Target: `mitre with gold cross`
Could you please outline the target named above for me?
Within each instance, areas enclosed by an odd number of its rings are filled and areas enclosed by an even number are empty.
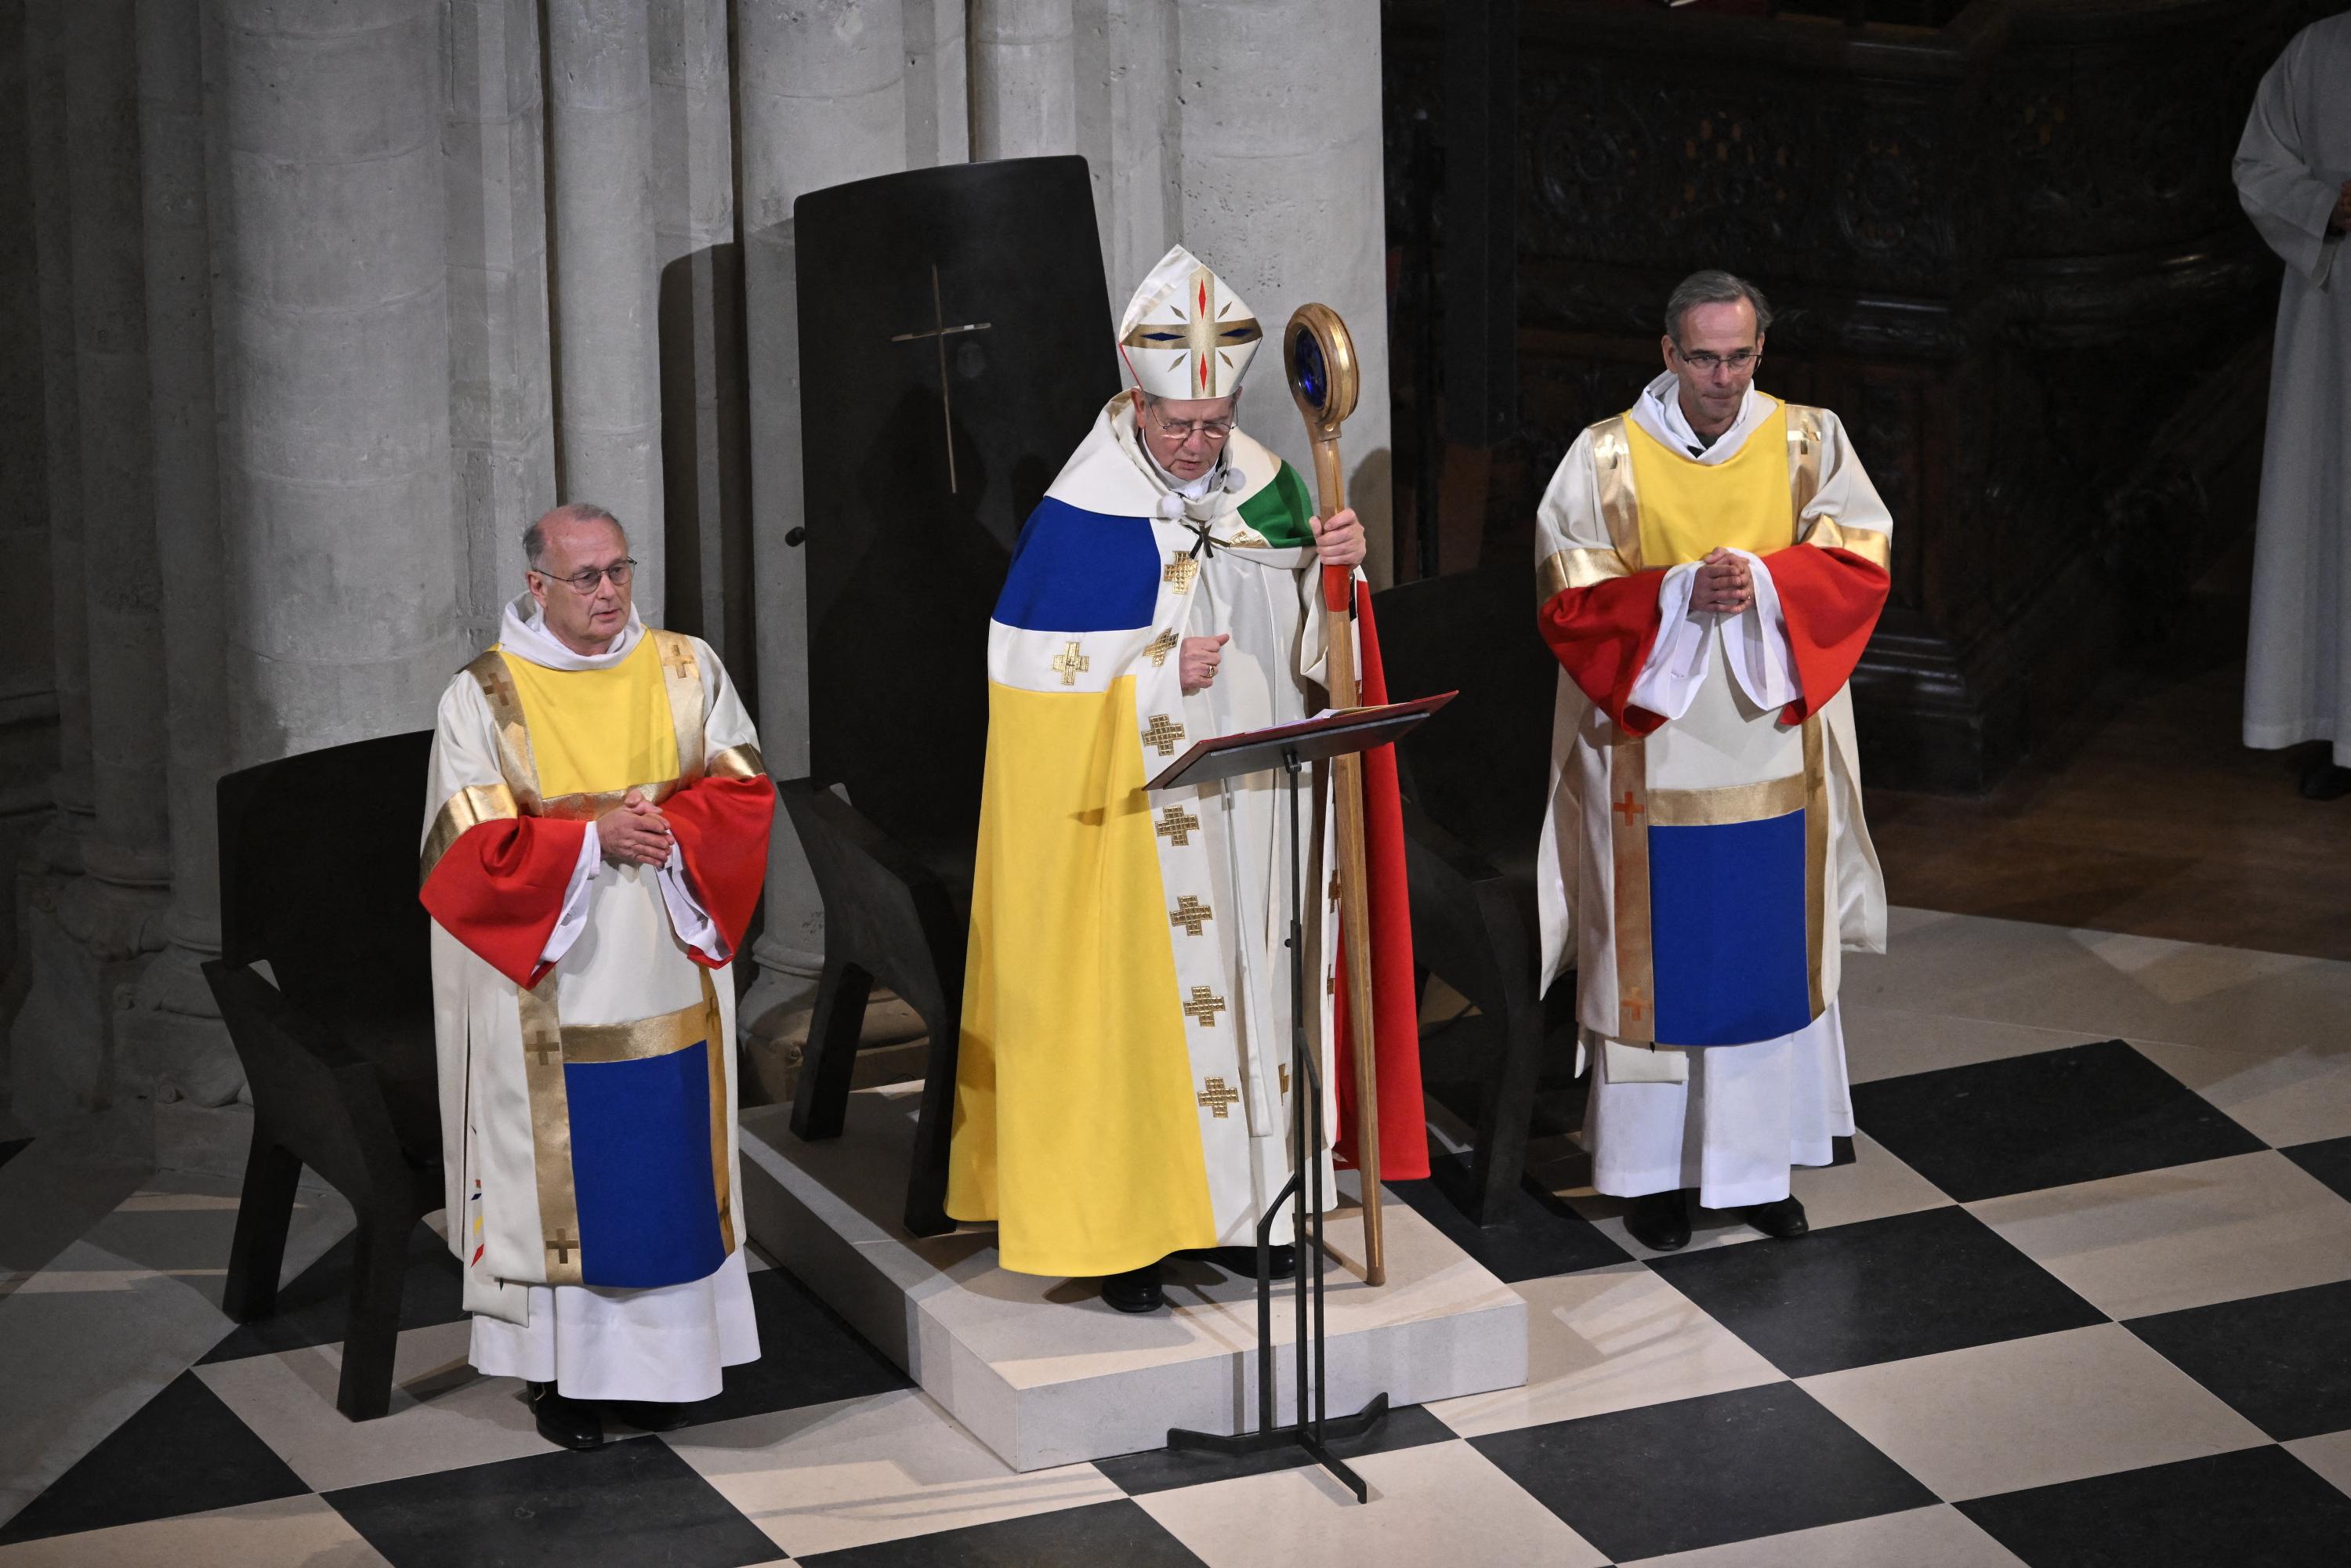
[[[1236,395],[1263,334],[1250,308],[1193,254],[1178,244],[1149,273],[1127,306],[1120,324],[1120,350],[1137,385],[1153,396],[1182,400],[1217,399]]]

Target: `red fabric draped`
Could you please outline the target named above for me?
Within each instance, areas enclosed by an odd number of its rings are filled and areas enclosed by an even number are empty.
[[[1659,632],[1661,618],[1658,599],[1662,572],[1653,570],[1562,591],[1539,608],[1539,630],[1560,664],[1595,706],[1622,728],[1638,736],[1652,732],[1664,721],[1657,716],[1628,705],[1630,694]]]
[[[1395,755],[1390,745],[1364,753],[1364,827],[1368,906],[1372,934],[1373,1009],[1381,1172],[1383,1181],[1426,1178],[1429,1174],[1404,837]],[[1353,1167],[1356,1140],[1351,1038],[1347,1019],[1348,985],[1343,940],[1334,1007],[1339,1120],[1334,1144],[1339,1163]],[[1369,706],[1389,701],[1367,584],[1355,585],[1361,664],[1358,701]]]
[[[776,795],[772,781],[764,775],[752,778],[706,778],[670,797],[660,808],[674,833],[692,887],[726,942],[730,955],[739,954],[764,883]],[[694,960],[714,968],[719,964],[695,950]]]
[[[1796,545],[1761,558],[1772,579],[1784,615],[1802,696],[1782,711],[1785,722],[1795,723],[1815,713],[1846,685],[1864,651],[1887,597],[1891,579],[1884,570],[1858,555],[1840,548]]]
[[[562,911],[564,896],[579,858],[586,824],[581,822],[525,817],[479,823],[457,838],[433,868],[420,893],[421,901],[445,930],[505,977],[528,988],[547,971],[539,958]]]

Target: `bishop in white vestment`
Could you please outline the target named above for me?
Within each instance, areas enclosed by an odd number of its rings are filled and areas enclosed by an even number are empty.
[[[461,1260],[475,1368],[526,1380],[541,1434],[573,1448],[601,1443],[604,1410],[646,1430],[680,1425],[682,1406],[718,1394],[722,1366],[757,1358],[736,1166],[733,961],[759,894],[774,800],[748,716],[715,653],[695,638],[644,628],[632,609],[626,537],[608,512],[575,505],[549,513],[527,535],[529,592],[507,608],[498,643],[453,679],[440,704],[425,809],[422,897],[431,915],[449,1242]]]
[[[2285,263],[2275,335],[2259,508],[2242,733],[2248,747],[2274,749],[2317,739],[2332,743],[2304,775],[2304,793],[2323,800],[2351,793],[2351,276],[2342,254],[2351,218],[2351,11],[2313,23],[2291,42],[2261,83],[2233,166],[2241,203],[2264,239]]]

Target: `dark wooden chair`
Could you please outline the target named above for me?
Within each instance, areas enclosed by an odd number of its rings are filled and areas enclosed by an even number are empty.
[[[222,956],[204,967],[251,1086],[256,1118],[224,1295],[224,1311],[245,1322],[273,1312],[298,1175],[307,1165],[350,1201],[358,1219],[337,1409],[356,1422],[387,1412],[408,1240],[417,1221],[444,1202],[427,920],[416,894],[421,812],[431,733],[421,732],[337,747],[251,768],[221,779],[216,796],[221,868]]]
[[[1477,1105],[1467,1192],[1453,1195],[1474,1221],[1498,1221],[1522,1176],[1536,1092],[1547,1064],[1563,1051],[1572,1062],[1573,984],[1564,975],[1546,998],[1538,996],[1540,949],[1533,866],[1545,806],[1557,664],[1535,632],[1532,570],[1513,561],[1396,586],[1375,595],[1374,609],[1390,690],[1412,694],[1458,689],[1461,695],[1397,746],[1416,964],[1454,988],[1478,1010],[1430,1038],[1425,1073],[1440,1100],[1465,1086]]]

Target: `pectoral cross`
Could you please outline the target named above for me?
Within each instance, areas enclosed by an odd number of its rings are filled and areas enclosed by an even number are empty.
[[[1203,904],[1196,895],[1186,894],[1180,896],[1176,906],[1171,913],[1171,925],[1184,927],[1187,936],[1196,936],[1201,935],[1203,925],[1213,918],[1212,907]]]
[[[1187,812],[1180,804],[1162,809],[1162,821],[1154,830],[1160,835],[1168,838],[1174,847],[1188,847],[1190,832],[1200,828],[1200,821]]]
[[[931,273],[935,324],[933,329],[895,334],[889,340],[895,342],[917,341],[927,339],[936,340],[942,405],[951,495],[958,490],[954,450],[950,378],[948,372],[946,339],[952,335],[989,330],[992,323],[984,322],[961,324],[950,327],[944,320],[937,264],[932,263]]]
[[[1611,810],[1624,814],[1624,825],[1629,829],[1634,825],[1634,819],[1644,811],[1644,807],[1638,802],[1633,790],[1628,786],[1623,800],[1612,803]]]
[[[1182,1010],[1186,1016],[1197,1019],[1205,1029],[1216,1028],[1216,1014],[1228,1008],[1224,998],[1214,994],[1208,986],[1193,986],[1190,990],[1190,999],[1185,1003]]]
[[[1241,1097],[1221,1076],[1211,1076],[1205,1081],[1203,1092],[1196,1096],[1198,1103],[1210,1108],[1215,1119],[1228,1119],[1228,1106],[1238,1103]]]

